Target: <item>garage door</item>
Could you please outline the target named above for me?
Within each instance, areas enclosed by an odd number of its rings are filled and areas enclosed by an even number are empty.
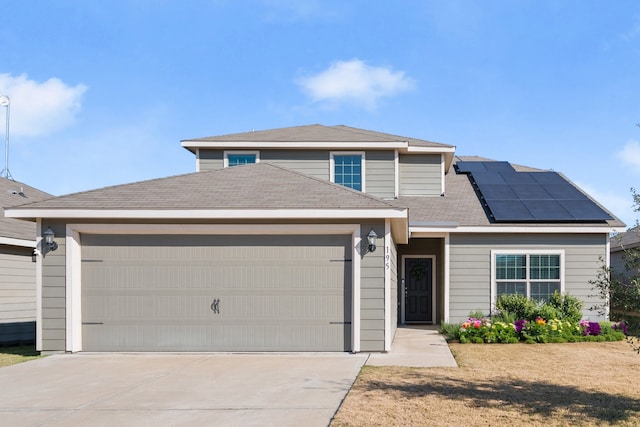
[[[351,237],[346,235],[223,236],[165,235],[82,235],[82,330],[84,351],[349,351],[351,347]]]

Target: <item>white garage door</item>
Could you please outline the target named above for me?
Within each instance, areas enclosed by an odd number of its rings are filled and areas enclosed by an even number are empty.
[[[346,235],[218,236],[183,235],[82,235],[82,330],[84,351],[350,351],[351,345],[351,237]]]

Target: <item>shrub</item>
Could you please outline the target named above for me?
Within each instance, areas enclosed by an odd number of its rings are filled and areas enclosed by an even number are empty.
[[[441,325],[438,331],[440,334],[444,335],[447,341],[456,340],[460,340],[460,331],[461,327],[460,324],[454,324],[443,322],[441,322]]]
[[[499,312],[507,312],[513,315],[517,319],[531,320],[535,318],[535,313],[537,306],[535,302],[522,295],[508,294],[504,294],[499,296],[496,303],[496,307]]]
[[[555,308],[560,314],[560,319],[569,321],[570,322],[579,322],[582,316],[582,310],[584,305],[582,301],[576,297],[569,294],[565,294],[563,295],[556,291],[551,297],[548,303],[548,305]]]

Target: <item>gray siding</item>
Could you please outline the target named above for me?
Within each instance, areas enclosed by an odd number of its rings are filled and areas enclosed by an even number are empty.
[[[200,171],[206,171],[220,169],[224,167],[224,150],[200,149],[199,152],[198,162]]]
[[[466,319],[470,311],[481,310],[485,315],[491,312],[491,250],[511,250],[520,249],[537,250],[541,249],[564,250],[565,256],[564,260],[565,276],[564,291],[583,300],[585,308],[584,315],[593,319],[597,318],[597,314],[588,310],[593,304],[602,302],[590,295],[595,294],[589,281],[595,279],[598,270],[606,256],[607,235],[533,234],[520,235],[462,234],[452,234],[450,241],[450,322],[459,322]]]
[[[361,351],[384,351],[384,332],[385,328],[384,321],[384,250],[384,223],[371,223],[361,225],[361,235],[363,239],[361,267],[361,326],[360,330],[361,336]],[[366,236],[373,227],[378,236],[376,252],[368,253],[366,248],[367,244]]]
[[[610,260],[610,265],[612,269],[615,274],[625,274],[626,272],[624,257],[624,251],[617,251],[611,253]]]
[[[400,196],[437,196],[441,195],[442,189],[442,181],[441,156],[429,154],[409,155],[400,154],[399,159],[399,188]]]
[[[273,150],[259,150],[260,162],[266,162],[324,180],[330,180],[330,150]],[[382,198],[395,198],[395,164],[393,151],[368,151],[365,156],[365,188],[367,193]],[[198,160],[200,171],[205,171],[223,168],[224,164],[224,150],[201,149]],[[428,161],[431,162],[433,156],[428,156]],[[440,194],[438,181],[438,195]]]
[[[35,329],[34,324],[36,316],[36,286],[35,265],[32,261],[31,256],[33,252],[32,248],[12,246],[0,246],[0,343],[26,342],[35,341]]]
[[[269,163],[289,169],[297,171],[304,174],[325,180],[329,180],[329,151],[323,150],[260,150],[260,161]]]
[[[37,350],[49,352],[65,351],[65,332],[66,314],[65,309],[66,297],[66,283],[65,279],[66,269],[66,263],[65,228],[64,224],[57,224],[47,221],[46,226],[51,225],[56,235],[55,239],[58,244],[58,250],[46,254],[43,259],[42,296],[42,348]]]
[[[366,193],[382,198],[395,198],[395,155],[393,151],[368,151],[366,154],[365,187]]]

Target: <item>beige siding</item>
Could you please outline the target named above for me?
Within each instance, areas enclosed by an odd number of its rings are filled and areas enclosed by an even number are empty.
[[[422,154],[418,155],[399,155],[399,188],[400,196],[440,196],[442,192],[442,180],[441,155]]]
[[[594,317],[595,313],[589,312],[588,308],[599,301],[590,295],[595,294],[589,281],[595,278],[599,267],[606,254],[606,235],[532,234],[523,235],[453,234],[450,240],[450,322],[459,322],[467,318],[470,311],[481,310],[485,315],[491,312],[491,250],[518,250],[522,249],[535,250],[563,250],[565,255],[564,261],[565,275],[564,291],[585,301],[584,315]]]
[[[365,187],[366,193],[382,198],[395,198],[395,163],[394,159],[395,155],[393,151],[370,151],[366,153]]]
[[[42,303],[42,351],[65,351],[65,324],[66,320],[65,305],[66,286],[65,277],[66,268],[65,245],[65,228],[64,224],[55,224],[47,221],[46,226],[51,225],[56,235],[56,241],[59,245],[57,250],[46,254],[43,259],[43,267],[42,290],[43,294]]]
[[[361,318],[361,325],[360,329],[361,337],[361,351],[384,351],[384,280],[384,223],[366,224],[361,226],[362,243],[361,278],[361,308],[360,312]],[[378,237],[376,252],[368,253],[366,236],[373,227]]]

